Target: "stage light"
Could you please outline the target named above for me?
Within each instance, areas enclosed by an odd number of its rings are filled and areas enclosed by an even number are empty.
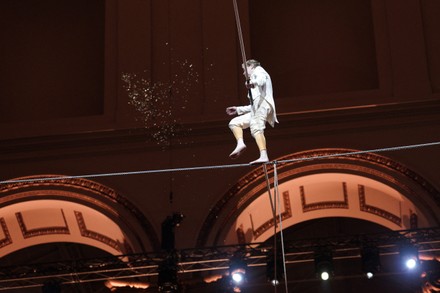
[[[239,256],[235,256],[230,260],[230,264],[229,271],[232,284],[234,287],[234,292],[241,292],[239,291],[240,285],[242,285],[246,280],[246,275],[247,265],[245,261]]]
[[[274,286],[280,285],[279,284],[281,279],[283,278],[284,274],[284,265],[282,255],[278,253],[276,258],[275,259],[273,252],[269,253],[267,257],[266,272],[267,278],[270,283]]]
[[[278,279],[273,279],[270,281],[273,286],[278,286],[280,282],[279,281]]]
[[[231,272],[231,277],[235,284],[240,284],[244,281],[245,275],[245,271],[242,269],[235,269],[235,270]]]
[[[361,251],[362,269],[367,278],[369,279],[373,278],[376,273],[379,272],[380,268],[380,257],[379,250],[377,247],[371,246],[364,246]]]
[[[330,279],[333,275],[333,264],[332,253],[330,249],[326,248],[321,248],[315,252],[315,270],[320,279],[325,281]]]
[[[320,278],[325,281],[329,279],[330,277],[330,275],[328,271],[323,271],[322,273],[321,271]]]
[[[417,263],[415,258],[410,258],[408,259],[407,259],[405,263],[407,268],[410,269],[414,269],[416,267]]]
[[[400,247],[400,257],[404,267],[408,270],[414,270],[418,267],[419,261],[418,255],[418,251],[417,247],[410,245],[404,245]]]

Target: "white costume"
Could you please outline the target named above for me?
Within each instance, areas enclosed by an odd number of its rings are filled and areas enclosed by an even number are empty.
[[[269,75],[261,66],[257,66],[252,73],[250,77],[250,84],[256,85],[251,90],[253,101],[253,105],[241,106],[236,107],[238,116],[232,119],[229,124],[230,128],[238,127],[242,129],[250,128],[252,136],[255,136],[259,132],[264,133],[266,120],[273,128],[278,121],[276,115],[276,110],[273,95],[272,83]]]

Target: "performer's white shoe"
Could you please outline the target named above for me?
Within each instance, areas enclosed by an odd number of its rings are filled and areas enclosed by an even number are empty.
[[[235,159],[239,157],[246,149],[246,145],[244,144],[243,140],[239,140],[238,139],[236,148],[234,150],[229,156],[231,159]]]
[[[268,157],[267,152],[266,150],[262,150],[261,152],[260,150],[260,157],[258,159],[251,162],[248,164],[260,164],[264,163],[269,162],[269,158]]]

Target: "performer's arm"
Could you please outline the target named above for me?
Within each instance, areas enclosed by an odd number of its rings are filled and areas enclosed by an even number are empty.
[[[250,112],[251,112],[252,107],[250,106],[252,105],[248,105],[246,106],[242,106],[236,107],[237,114],[240,115]]]
[[[249,105],[247,106],[236,106],[228,107],[226,108],[226,112],[227,114],[232,116],[233,115],[241,115],[247,113],[251,111],[251,106]]]

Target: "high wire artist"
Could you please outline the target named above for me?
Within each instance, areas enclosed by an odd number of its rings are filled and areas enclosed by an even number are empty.
[[[236,147],[229,156],[232,159],[236,159],[247,149],[243,139],[243,129],[250,128],[251,134],[255,140],[260,152],[260,157],[256,160],[250,162],[250,164],[265,163],[269,161],[264,132],[266,122],[274,127],[277,122],[276,112],[271,79],[269,74],[263,68],[258,61],[252,59],[247,61],[242,65],[243,69],[243,74],[247,77],[246,84],[248,91],[248,97],[250,101],[250,105],[244,106],[234,106],[226,108],[227,115],[238,115],[229,122],[229,127],[233,133],[237,143]]]

